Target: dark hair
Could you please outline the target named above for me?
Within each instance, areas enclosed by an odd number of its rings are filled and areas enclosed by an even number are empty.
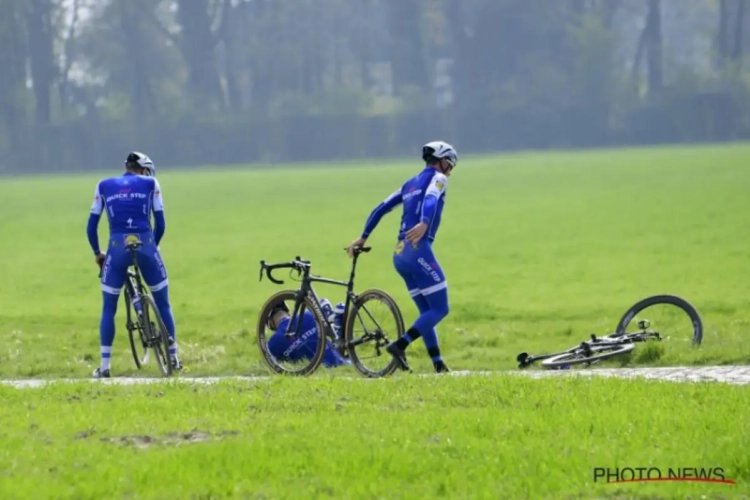
[[[435,151],[433,148],[424,146],[422,152],[422,158],[427,164],[432,165],[437,164],[440,159],[433,156]]]
[[[275,304],[272,308],[267,318],[266,325],[271,330],[271,322],[273,318],[277,313],[282,311],[288,314],[290,309],[286,306],[285,302],[281,301],[281,302]]]

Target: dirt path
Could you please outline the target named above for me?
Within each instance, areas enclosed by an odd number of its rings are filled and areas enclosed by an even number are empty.
[[[458,371],[451,374],[455,376],[464,376],[472,374],[491,376],[525,376],[535,378],[569,376],[599,376],[623,378],[639,378],[655,379],[676,382],[719,382],[742,385],[750,384],[750,365],[744,366],[680,367],[646,368],[632,368],[542,371],[534,369],[526,371],[482,372]],[[70,379],[48,380],[39,379],[19,380],[4,380],[0,381],[4,385],[20,388],[31,388],[40,387],[55,382],[77,382],[89,380],[93,382],[102,382],[107,384],[126,385],[134,385],[154,383],[160,383],[164,379],[156,378],[114,378],[103,381],[99,381],[91,379]],[[173,380],[185,383],[196,383],[209,384],[228,379],[252,381],[258,381],[269,380],[267,376],[255,377],[178,377]],[[363,381],[368,379],[356,377]]]

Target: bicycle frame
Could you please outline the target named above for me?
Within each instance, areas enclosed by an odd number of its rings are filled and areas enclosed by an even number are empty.
[[[525,368],[537,361],[543,360],[560,354],[571,353],[575,352],[580,349],[587,351],[592,347],[609,346],[613,346],[638,342],[644,342],[650,338],[654,338],[660,341],[661,337],[659,333],[653,330],[646,330],[648,323],[647,322],[639,322],[639,326],[641,331],[619,336],[607,335],[601,337],[591,334],[591,339],[582,342],[578,345],[563,351],[556,353],[537,355],[530,355],[526,353],[519,354],[516,359],[520,368]]]
[[[284,284],[282,280],[275,279],[272,275],[273,269],[288,268],[302,275],[301,285],[297,293],[294,310],[291,316],[290,325],[294,322],[300,311],[304,298],[309,297],[316,315],[322,319],[329,332],[333,332],[332,324],[322,311],[320,301],[313,287],[313,283],[319,283],[346,287],[346,298],[343,317],[343,324],[346,325],[352,302],[357,297],[354,293],[354,280],[356,273],[356,267],[359,255],[370,251],[370,247],[356,248],[348,281],[336,280],[310,274],[311,263],[297,256],[292,262],[268,265],[265,261],[261,261],[260,274],[261,281],[265,272],[269,280],[277,284]],[[287,332],[286,336],[299,335],[302,321],[297,321],[295,334]]]

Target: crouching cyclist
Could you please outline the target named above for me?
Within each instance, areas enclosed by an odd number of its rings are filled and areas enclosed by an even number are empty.
[[[268,351],[280,362],[295,362],[312,359],[315,353],[318,344],[317,325],[312,312],[307,310],[302,314],[301,332],[315,331],[315,333],[301,339],[295,336],[287,336],[286,332],[296,330],[296,324],[289,325],[291,318],[289,308],[282,302],[272,309],[266,326],[275,333],[267,340]],[[344,304],[338,304],[335,311],[327,299],[321,299],[321,308],[334,329],[334,334],[339,335],[344,309]],[[326,345],[322,363],[325,367],[330,368],[352,364],[349,360],[345,359],[332,345],[330,341],[326,340]]]

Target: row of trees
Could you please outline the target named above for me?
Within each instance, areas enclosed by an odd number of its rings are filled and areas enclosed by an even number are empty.
[[[19,170],[80,169],[81,158],[94,169],[134,148],[144,149],[164,163],[183,164],[342,158],[413,153],[420,142],[442,136],[468,151],[531,147],[585,146],[624,143],[733,139],[750,135],[750,71],[743,62],[750,45],[750,10],[743,0],[341,0],[4,0],[0,8],[0,168]]]

